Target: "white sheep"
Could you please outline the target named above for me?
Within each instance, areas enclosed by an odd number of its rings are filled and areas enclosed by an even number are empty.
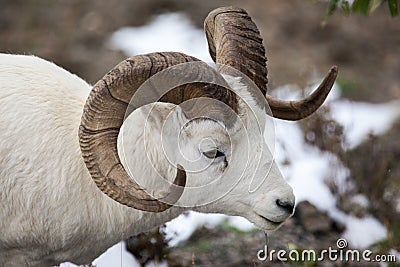
[[[233,68],[249,76],[264,95],[266,91],[266,60],[261,38],[255,25],[244,10],[230,7],[213,10],[206,19],[205,26],[211,54],[216,63],[222,64],[218,69],[222,75],[192,57],[179,53],[155,53],[131,58],[123,61],[92,87],[80,78],[49,62],[33,56],[0,54],[0,202],[0,266],[52,266],[68,261],[78,264],[88,264],[107,249],[122,239],[151,229],[168,221],[189,209],[199,211],[243,216],[265,231],[274,230],[293,213],[294,197],[292,190],[281,175],[263,138],[267,106],[255,96],[250,79],[237,77]],[[265,96],[274,116],[283,119],[297,120],[310,115],[322,104],[334,82],[338,71],[334,67],[320,86],[310,97],[300,101],[286,102]],[[160,101],[137,110],[129,115],[121,126],[126,114],[138,107],[131,99],[142,84],[148,85],[144,92],[155,95]],[[164,96],[156,90],[172,82],[179,86]],[[181,82],[187,78],[210,82],[201,82],[185,85]],[[150,77],[155,78],[152,83],[145,83]]]

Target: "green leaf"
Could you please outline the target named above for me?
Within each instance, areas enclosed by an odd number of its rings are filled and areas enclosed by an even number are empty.
[[[369,7],[369,9],[368,13],[371,14],[382,4],[383,0],[371,0]]]
[[[394,17],[398,15],[399,13],[398,4],[398,0],[388,0],[388,6],[392,17]]]
[[[326,12],[323,19],[323,24],[324,26],[331,15],[332,17],[332,15],[336,9],[337,5],[337,3],[340,1],[338,0],[329,0]]]
[[[345,14],[349,14],[351,10],[350,9],[350,5],[348,1],[346,0],[342,0],[341,3],[341,7],[343,11]]]
[[[370,4],[370,0],[355,0],[353,3],[352,7],[352,11],[356,13],[368,14]]]

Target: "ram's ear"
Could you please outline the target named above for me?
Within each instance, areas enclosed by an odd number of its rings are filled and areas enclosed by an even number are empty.
[[[145,105],[133,112],[126,118],[119,134],[118,143],[118,153],[122,164],[131,178],[143,188],[154,198],[162,198],[167,197],[170,185],[176,175],[175,168],[179,168],[176,159],[176,148],[176,144],[173,148],[169,143],[175,139],[171,138],[171,133],[163,133],[167,128],[169,132],[176,126],[170,124],[176,124],[175,121],[168,121],[169,114],[173,114],[176,105],[167,103],[162,103],[158,102]],[[162,151],[159,150],[159,145],[162,141]],[[139,176],[134,176],[135,172],[143,174]]]
[[[188,122],[188,120],[180,107],[174,104],[168,103],[157,102],[141,107],[140,111],[142,115],[145,122],[150,129],[154,129],[159,131],[163,131],[172,129],[179,129]]]

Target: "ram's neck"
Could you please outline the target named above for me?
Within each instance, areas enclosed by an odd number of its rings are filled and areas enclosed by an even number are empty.
[[[182,213],[183,208],[173,207],[161,213],[144,212],[120,204],[102,193],[91,179],[84,163],[80,156],[78,144],[76,140],[76,148],[71,158],[79,158],[79,162],[71,161],[69,166],[70,170],[79,166],[79,176],[86,179],[74,180],[76,176],[70,176],[66,186],[53,185],[53,188],[59,188],[52,199],[62,196],[68,205],[63,205],[59,212],[59,218],[68,218],[61,221],[62,225],[56,229],[64,230],[51,233],[53,237],[59,235],[64,240],[65,244],[74,244],[70,247],[75,248],[78,243],[84,248],[75,256],[77,262],[88,262],[94,259],[89,257],[98,256],[111,246],[122,240],[134,235],[147,231],[168,221]],[[150,138],[159,135],[159,131],[153,129],[144,136],[143,131],[146,123],[140,114],[135,112],[135,117],[126,121],[118,139],[118,145],[121,161],[140,183],[146,180],[151,181],[158,181],[154,178],[157,173],[147,162],[148,157],[158,159],[162,152],[161,144]],[[174,169],[168,167],[164,161],[159,161],[157,168],[162,170],[161,174],[168,178],[175,176]],[[80,119],[77,115],[76,125],[71,126],[70,132],[75,133]],[[55,149],[63,149],[63,147],[55,145]],[[66,247],[62,245],[63,249],[59,251],[65,251]],[[143,145],[145,139],[147,146]],[[70,193],[66,196],[65,191]],[[75,232],[80,234],[71,235]],[[76,208],[67,208],[71,206]],[[60,223],[57,219],[56,223]]]

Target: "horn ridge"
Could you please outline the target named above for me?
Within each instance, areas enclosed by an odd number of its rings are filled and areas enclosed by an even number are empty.
[[[230,66],[241,72],[253,80],[264,96],[267,91],[267,82],[268,84],[265,51],[259,30],[246,11],[240,8],[232,7],[223,7],[214,10],[206,17],[204,27],[209,47],[209,52],[215,63]],[[260,102],[259,106],[264,106]]]
[[[132,179],[131,179],[122,165],[117,150],[117,139],[130,99],[143,82],[156,73],[173,65],[198,60],[192,57],[178,53],[155,53],[142,56],[136,56],[122,62],[104,76],[93,88],[85,104],[79,131],[79,138],[82,156],[91,176],[98,188],[110,197],[120,203],[139,210],[154,212],[161,212],[171,207],[179,198],[183,192],[186,181],[186,174],[183,168],[178,169],[174,182],[165,198],[169,203],[164,202],[160,199],[156,199],[152,197]]]
[[[262,38],[256,25],[246,11],[240,8],[234,7],[224,7],[213,10],[205,20],[204,27],[209,47],[209,52],[215,63],[220,64],[219,71],[226,70],[222,65],[226,65],[239,71],[252,80],[265,97],[271,109],[273,116],[280,119],[289,120],[300,120],[310,115],[314,112],[322,105],[333,85],[338,71],[336,65],[331,69],[321,85],[312,95],[305,99],[291,102],[279,100],[267,94],[268,73],[266,64],[267,60]],[[248,89],[259,107],[265,107],[264,101],[255,95],[255,91]]]

